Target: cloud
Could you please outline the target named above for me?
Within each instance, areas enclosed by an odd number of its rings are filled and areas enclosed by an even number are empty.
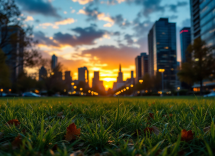
[[[124,66],[129,66],[129,65],[134,63],[134,60],[130,58],[135,58],[135,57],[137,54],[138,56],[141,51],[140,52],[139,48],[135,48],[126,46],[121,46],[117,48],[118,47],[112,46],[99,46],[101,47],[89,49],[82,52],[83,56],[85,54],[91,54],[92,57],[96,56],[100,61],[106,64],[108,64],[108,68],[111,69],[116,67],[120,63]]]
[[[79,27],[72,29],[71,30],[76,34],[72,34],[66,33],[64,34],[60,32],[56,33],[53,38],[59,43],[63,45],[77,46],[82,45],[92,45],[96,39],[102,38],[106,33],[106,31],[97,29],[96,26],[91,26],[89,27],[83,28]]]
[[[183,2],[179,2],[176,4],[172,4],[168,6],[170,8],[170,12],[171,11],[176,13],[177,12],[177,8],[180,7],[186,6],[188,3],[184,1]]]
[[[33,21],[34,20],[32,16],[26,16],[28,17],[24,20],[27,21]]]
[[[132,38],[132,35],[126,34],[124,37],[124,38],[126,41],[128,45],[132,45],[134,42]]]
[[[72,0],[73,2],[77,2],[82,5],[84,5],[93,1],[94,0]]]
[[[62,25],[66,25],[74,23],[76,21],[72,18],[70,18],[60,21],[53,23],[55,24],[51,23],[43,23],[38,25],[42,27],[45,29],[48,27],[52,27],[54,29],[58,29],[59,27],[57,26]]]
[[[190,18],[188,18],[183,21],[182,22],[182,27],[190,27],[191,26],[191,22]]]
[[[49,46],[59,47],[60,45],[53,40],[52,38],[46,37],[44,33],[40,31],[38,31],[34,33],[34,38],[39,41],[39,44],[41,44]]]
[[[52,2],[46,2],[42,0],[16,0],[16,1],[22,8],[22,10],[32,14],[40,14],[46,16],[50,16],[60,18],[61,16],[57,13],[57,9],[50,3]]]
[[[113,23],[108,23],[103,25],[105,27],[112,27],[113,25]]]

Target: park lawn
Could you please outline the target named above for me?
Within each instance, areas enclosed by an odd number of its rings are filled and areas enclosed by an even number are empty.
[[[125,97],[72,97],[60,98],[0,98],[0,155],[51,155],[92,155],[152,155],[213,155],[215,152],[215,131],[214,127],[215,105],[215,98],[205,99],[198,97],[133,97],[129,98]],[[75,135],[71,141],[66,141],[67,127],[73,123],[75,124],[77,129],[80,129],[80,135]],[[9,124],[7,122],[13,119],[17,119],[19,123]]]

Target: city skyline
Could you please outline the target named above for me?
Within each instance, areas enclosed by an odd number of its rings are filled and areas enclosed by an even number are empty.
[[[118,72],[118,64],[122,64],[122,70],[124,74],[124,81],[130,77],[130,72],[131,70],[135,71],[135,63],[134,59],[139,53],[143,51],[148,53],[147,35],[153,24],[161,17],[165,17],[169,18],[170,22],[177,22],[177,30],[179,30],[183,27],[190,26],[190,13],[189,0],[182,0],[171,2],[166,0],[150,1],[148,0],[143,2],[127,0],[108,0],[102,1],[80,0],[65,1],[61,2],[57,1],[34,1],[24,2],[24,0],[16,0],[17,3],[23,12],[23,16],[27,16],[26,23],[34,26],[34,37],[39,40],[39,48],[44,58],[50,58],[51,55],[55,54],[60,62],[64,65],[65,70],[72,71],[74,80],[78,78],[78,67],[87,66],[89,70],[89,80],[92,84],[93,72],[94,71],[100,70],[100,77],[106,89],[113,86],[113,82],[116,81]],[[180,61],[180,44],[179,35],[177,32],[177,57]],[[32,69],[28,69],[28,73],[36,71]],[[122,10],[128,10],[129,8],[130,12],[122,12]],[[39,9],[39,6],[44,6]],[[46,10],[42,9],[46,7]]]

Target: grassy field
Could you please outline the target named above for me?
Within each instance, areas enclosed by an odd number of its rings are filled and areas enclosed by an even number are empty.
[[[36,155],[63,155],[67,156],[84,155],[131,155],[135,156],[152,155],[212,155],[215,153],[215,131],[214,127],[215,105],[215,98],[206,99],[195,97],[156,97],[128,98],[76,97],[71,98],[0,98],[0,155],[23,155],[27,156]]]

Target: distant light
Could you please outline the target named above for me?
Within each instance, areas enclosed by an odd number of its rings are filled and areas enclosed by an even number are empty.
[[[77,86],[74,86],[74,89],[77,89]]]
[[[3,92],[3,89],[1,89],[1,92]]]
[[[165,69],[159,69],[159,72],[163,73],[164,71],[165,73]]]
[[[169,47],[164,47],[165,49],[169,49]]]
[[[131,84],[130,87],[133,87],[135,85]]]
[[[91,90],[88,90],[88,93],[91,93]]]
[[[189,30],[182,30],[180,33],[180,34],[184,32],[189,32]]]
[[[136,92],[139,94],[140,92],[141,91]]]
[[[75,83],[73,82],[71,84],[73,87]]]
[[[199,58],[195,58],[195,61],[198,62],[199,60]]]
[[[126,91],[126,89],[123,90]]]
[[[139,84],[140,82],[142,85],[143,81],[144,80],[139,80]]]
[[[80,88],[80,91],[84,90],[82,89],[84,88]]]
[[[54,72],[52,72],[51,75],[54,75]]]
[[[180,87],[177,87],[178,90],[180,90]]]
[[[10,92],[13,90],[9,89],[9,93]]]
[[[66,89],[64,89],[64,92],[66,92]]]
[[[129,87],[126,87],[127,90],[129,90]]]
[[[148,93],[148,90],[146,90],[145,93]]]

